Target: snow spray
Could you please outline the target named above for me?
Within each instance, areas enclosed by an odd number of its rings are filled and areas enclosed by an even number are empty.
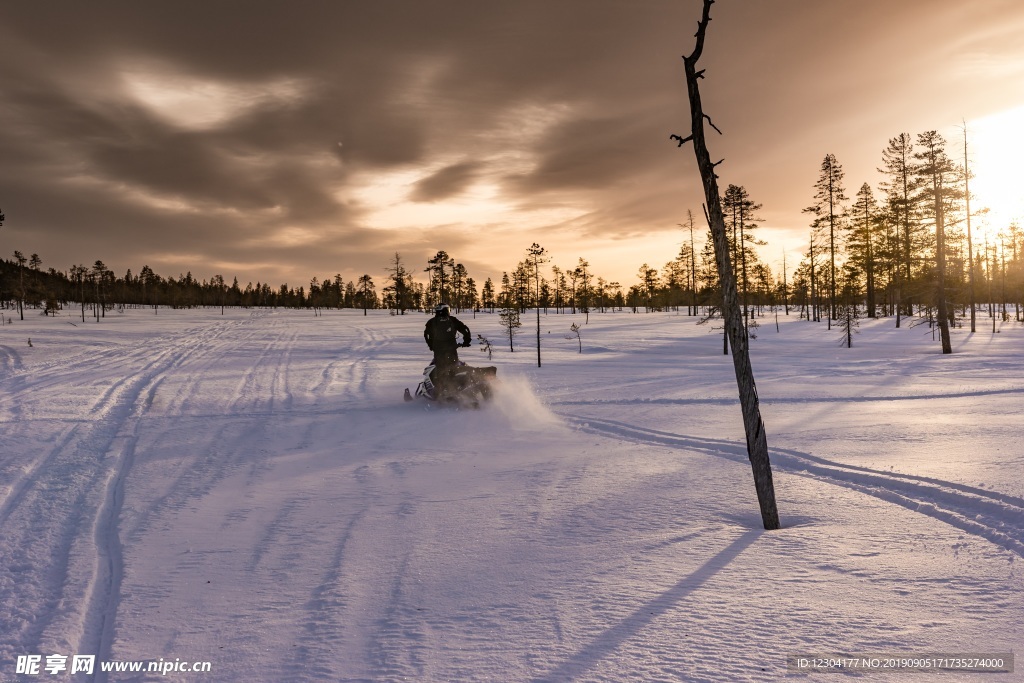
[[[530,429],[540,426],[549,427],[561,425],[561,421],[536,395],[527,378],[520,376],[510,376],[506,375],[500,378],[494,389],[492,408],[506,418],[513,427]]]

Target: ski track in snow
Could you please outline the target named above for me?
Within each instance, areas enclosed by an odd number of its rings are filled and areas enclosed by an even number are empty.
[[[290,660],[282,666],[281,678],[301,670],[301,680],[315,681],[334,680],[342,674],[331,666],[338,643],[345,640],[349,626],[343,617],[348,606],[348,589],[344,571],[350,539],[354,528],[361,520],[364,510],[352,516],[336,543],[329,563],[317,586],[312,592],[305,606],[306,618],[298,635],[294,653]]]
[[[928,477],[882,471],[864,467],[841,464],[800,451],[769,446],[773,469],[852,489],[901,506],[939,520],[998,545],[1024,558],[1024,499]],[[691,436],[636,426],[617,421],[562,413],[565,418],[584,431],[637,443],[653,444],[696,451],[744,463],[748,462],[746,445],[730,441]]]
[[[16,351],[11,347],[4,345],[0,345],[0,361],[3,365],[0,365],[0,379],[14,374],[22,369],[22,362],[20,357]]]
[[[333,368],[342,363],[347,371],[343,381],[345,389],[344,400],[351,403],[362,403],[366,400],[368,383],[371,377],[373,360],[378,353],[390,344],[390,338],[381,332],[365,326],[357,326],[359,341],[344,351],[344,358],[334,362],[328,367]]]
[[[759,400],[762,405],[783,404],[848,403],[867,403],[974,398],[1014,394],[1024,394],[1024,388],[999,389],[926,394],[877,396],[873,395],[838,397],[774,397]],[[551,406],[652,405],[739,405],[738,398],[696,397],[698,398],[642,398],[608,399],[551,400]]]
[[[87,652],[109,659],[123,567],[119,521],[126,479],[133,465],[139,425],[166,373],[177,367],[207,355],[217,356],[225,341],[217,341],[249,320],[186,330],[179,334],[152,340],[140,348],[114,350],[95,356],[77,356],[48,364],[28,377],[15,373],[13,385],[2,401],[9,410],[3,421],[13,434],[35,421],[22,419],[22,404],[42,404],[69,383],[69,377],[94,377],[109,370],[115,379],[81,410],[89,419],[57,433],[54,445],[10,483],[0,505],[0,548],[4,549],[0,573],[0,586],[17,585],[18,589],[0,591],[0,629],[17,644],[11,651],[0,651],[0,658],[10,659],[26,652]],[[50,567],[49,572],[28,572],[34,563]],[[106,680],[99,671],[94,680]],[[20,605],[30,605],[31,615]]]

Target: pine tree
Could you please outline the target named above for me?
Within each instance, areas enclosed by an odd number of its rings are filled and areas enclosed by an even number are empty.
[[[340,309],[343,307],[343,303],[345,288],[345,283],[340,273],[339,273],[334,276],[332,284],[332,292],[333,302],[336,308]],[[263,294],[259,295],[263,298],[264,305],[266,305],[266,301],[265,296]],[[260,286],[257,282],[256,292],[260,292]],[[411,283],[411,273],[409,276],[409,280]]]
[[[513,297],[516,306],[520,313],[526,312],[531,303],[531,278],[526,260],[518,263],[512,275]]]
[[[390,292],[397,312],[403,316],[410,305],[412,277],[403,263],[399,253],[395,252],[393,259],[386,270],[389,274],[389,284],[383,291]]]
[[[688,265],[690,272],[689,284],[691,291],[691,310],[687,313],[692,316],[696,316],[698,307],[697,296],[698,287],[697,282],[696,256],[694,240],[694,220],[692,210],[687,209],[687,225],[689,229],[689,245],[684,244],[679,256],[680,259],[685,259],[688,247]]]
[[[429,260],[426,270],[430,278],[431,292],[435,297],[437,303],[448,302],[451,297],[451,272],[455,266],[455,260],[442,250]]]
[[[210,284],[215,293],[215,295],[220,304],[221,310],[221,314],[224,315],[226,294],[227,287],[224,279],[222,275],[218,274],[213,277]]]
[[[365,274],[358,279],[358,293],[364,312],[364,316],[367,315],[367,309],[371,307],[375,307],[376,301],[376,294],[374,285],[371,275]]]
[[[481,303],[483,307],[488,309],[493,314],[495,307],[495,294],[494,285],[492,279],[488,277],[483,286],[481,294]]]
[[[551,269],[553,277],[552,279],[553,291],[553,304],[557,313],[562,313],[563,301],[563,294],[565,290],[565,279],[561,269],[556,265],[552,265]]]
[[[603,277],[597,276],[597,283],[593,288],[592,294],[593,294],[595,305],[599,308],[602,313],[606,311],[608,300],[608,283]]]
[[[789,316],[789,296],[788,277],[786,261],[786,254],[783,250],[783,262],[782,298],[785,309],[785,315]]]
[[[14,259],[18,266],[19,288],[19,294],[17,300],[19,315],[20,320],[24,320],[24,303],[26,296],[24,281],[24,270],[27,260],[21,251],[15,250],[13,253]]]
[[[467,276],[463,284],[462,301],[461,305],[465,308],[473,311],[474,317],[478,309],[479,298],[475,280],[471,277]]]
[[[511,282],[507,272],[503,272],[501,283],[501,290],[498,296],[497,300],[499,308],[503,309],[511,307],[514,305],[514,299]]]
[[[842,303],[838,312],[839,327],[842,331],[841,344],[845,344],[848,348],[852,348],[852,338],[859,326],[859,314],[857,304],[859,297],[861,272],[857,264],[848,260],[843,269],[842,288]]]
[[[682,253],[689,246],[684,244],[679,255],[674,259],[666,263],[662,269],[662,280],[666,294],[666,304],[670,309],[678,312],[684,291],[688,285],[689,274],[684,262],[688,262],[689,256]]]
[[[852,227],[849,248],[851,260],[866,274],[866,297],[867,317],[876,318],[876,287],[875,282],[879,219],[876,202],[870,186],[865,182],[857,193],[851,216]]]
[[[859,322],[859,317],[856,305],[850,303],[846,303],[840,308],[839,315],[839,326],[842,331],[841,342],[845,344],[847,348],[852,348],[852,336],[858,332]]]
[[[465,281],[468,276],[465,266],[460,263],[453,263],[451,275],[451,296],[449,302],[456,313],[459,313],[463,307],[463,301]]]
[[[105,297],[105,283],[108,269],[103,261],[97,260],[94,264],[89,274],[96,290],[96,300],[94,306],[94,310],[96,321],[99,322],[100,318],[105,316],[105,310],[106,306]]]
[[[1012,259],[1007,276],[1009,288],[1014,301],[1015,311],[1015,318],[1019,323],[1022,319],[1022,304],[1024,304],[1024,264],[1021,257],[1021,250],[1024,246],[1024,232],[1017,221],[1012,221],[1009,227],[1009,236],[1012,248]]]
[[[877,170],[888,178],[881,185],[886,191],[894,220],[895,236],[895,248],[893,254],[895,266],[893,275],[896,318],[896,327],[899,329],[901,312],[912,315],[912,303],[902,290],[909,287],[912,277],[912,263],[915,208],[914,191],[914,182],[912,174],[913,145],[909,134],[903,133],[890,139],[888,145],[883,151],[883,167]],[[906,299],[906,309],[902,308]]]
[[[71,277],[73,282],[78,285],[79,291],[79,298],[82,303],[82,322],[85,323],[85,285],[86,277],[90,270],[83,265],[73,265],[71,268]]]
[[[577,282],[579,278],[579,274],[577,270],[573,269],[571,270],[567,270],[562,273],[563,276],[568,278],[570,287],[569,291],[571,307],[571,313],[574,314],[577,312]]]
[[[917,140],[920,151],[913,156],[920,162],[915,167],[915,172],[921,180],[923,205],[928,206],[934,223],[936,243],[935,257],[936,267],[936,306],[943,354],[952,354],[949,327],[950,318],[946,298],[945,201],[952,188],[947,185],[947,180],[953,175],[955,170],[952,162],[946,154],[944,138],[936,131],[932,130],[918,135]]]
[[[638,277],[641,281],[640,288],[644,301],[646,312],[652,312],[654,305],[654,296],[659,284],[658,270],[650,267],[646,262],[640,268],[638,272]]]
[[[837,313],[836,286],[836,260],[837,240],[841,238],[843,209],[842,203],[846,201],[845,190],[843,186],[844,173],[834,154],[827,154],[821,164],[819,179],[814,183],[816,203],[804,210],[815,216],[820,226],[828,228],[830,261],[829,282],[829,329]]]
[[[740,285],[741,302],[745,327],[749,325],[750,314],[749,305],[749,274],[758,260],[754,245],[763,246],[765,242],[758,240],[752,232],[761,220],[755,213],[763,207],[751,199],[747,190],[744,186],[728,185],[722,200],[722,205],[728,226],[733,230],[733,269],[738,270],[737,277]]]
[[[809,314],[807,320],[819,323],[821,319],[820,312],[821,270],[819,263],[821,256],[821,250],[820,245],[816,250],[816,245],[820,244],[820,223],[817,219],[812,223],[809,241],[809,250],[805,255],[808,259],[807,263],[809,295]]]
[[[720,302],[723,296],[718,272],[716,249],[713,234],[709,227],[701,255],[701,269],[698,277],[707,285],[706,293],[708,302]],[[709,307],[707,317],[700,321],[704,322],[711,319],[721,310],[720,303]],[[723,355],[728,355],[729,336],[727,328],[723,328]],[[731,249],[731,244],[727,236],[727,247]]]
[[[589,324],[589,315],[591,303],[591,282],[592,276],[589,269],[590,263],[580,256],[577,267],[573,271],[578,286],[576,290],[576,297],[579,299],[580,309],[585,315],[585,324]]]
[[[513,343],[514,337],[521,326],[520,315],[518,308],[513,304],[506,303],[504,308],[502,308],[499,315],[502,328],[508,338],[510,345],[510,352],[514,352],[514,345]]]
[[[540,266],[548,260],[544,257],[545,249],[535,242],[527,249],[527,261],[529,272],[534,282],[535,289],[534,291],[537,297],[536,306],[536,333],[537,365],[541,368],[541,337],[540,314],[541,279],[540,272]]]

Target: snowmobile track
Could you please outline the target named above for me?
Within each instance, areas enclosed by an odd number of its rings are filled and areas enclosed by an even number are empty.
[[[888,395],[876,395],[841,397],[781,397],[760,399],[760,403],[764,405],[782,404],[857,403],[914,401],[927,401],[949,399],[957,399],[1019,394],[1024,393],[1024,387],[1013,388],[928,394]],[[641,405],[739,405],[738,398],[697,397],[695,398],[643,398],[562,400],[552,401],[552,405],[563,406]]]
[[[773,468],[778,471],[805,477],[851,489],[901,506],[947,523],[971,534],[985,539],[1019,556],[1024,557],[1024,499],[929,477],[880,471],[869,468],[837,463],[806,453],[789,449],[770,447]],[[611,420],[564,414],[561,414],[583,431],[638,443],[654,444],[697,451],[747,464],[746,445],[737,442],[689,436],[635,426]]]
[[[136,456],[139,421],[153,404],[157,389],[172,370],[203,355],[219,337],[235,328],[235,324],[219,324],[184,333],[162,337],[149,343],[102,353],[102,359],[80,355],[52,363],[39,374],[16,373],[5,378],[12,390],[4,397],[13,414],[18,415],[24,404],[65,406],[89,417],[55,432],[40,456],[27,466],[12,462],[10,473],[16,475],[0,501],[0,581],[14,581],[19,587],[17,594],[0,595],[0,611],[13,651],[5,648],[0,657],[24,652],[56,650],[96,653],[101,658],[110,654],[118,608],[123,567],[121,512],[128,478]],[[25,576],[23,568],[27,562],[49,567],[49,571]],[[35,599],[34,613],[29,616],[17,604]],[[97,385],[96,376],[114,379]],[[21,428],[21,422],[10,425],[15,432]]]

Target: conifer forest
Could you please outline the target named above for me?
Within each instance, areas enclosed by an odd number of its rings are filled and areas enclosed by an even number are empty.
[[[845,178],[840,159],[826,153],[816,182],[808,190],[806,249],[797,263],[777,259],[766,235],[771,227],[758,215],[764,206],[742,185],[729,184],[722,197],[731,254],[745,321],[755,321],[774,310],[831,326],[860,317],[892,317],[896,326],[926,322],[937,327],[979,325],[978,320],[1021,321],[1024,292],[1024,232],[1018,223],[984,229],[987,208],[970,204],[970,170],[964,155],[957,159],[956,145],[933,130],[913,136],[903,133],[891,138],[878,159],[882,180],[877,187]],[[714,317],[720,301],[713,246],[699,208],[682,219],[678,254],[652,254],[630,282],[611,280],[594,271],[584,256],[531,260],[528,251],[495,282],[493,277],[478,281],[456,257],[442,250],[420,264],[396,252],[389,263],[367,264],[367,273],[347,279],[340,274],[310,274],[309,282],[277,284],[249,281],[243,286],[238,277],[159,274],[147,265],[120,275],[100,260],[63,268],[45,266],[42,256],[14,250],[11,258],[0,262],[0,300],[9,321],[33,313],[48,315],[71,309],[83,320],[101,321],[108,310],[129,308],[256,307],[308,309],[390,309],[400,314],[427,309],[444,300],[458,311],[539,308],[545,312],[682,311],[691,316]]]

